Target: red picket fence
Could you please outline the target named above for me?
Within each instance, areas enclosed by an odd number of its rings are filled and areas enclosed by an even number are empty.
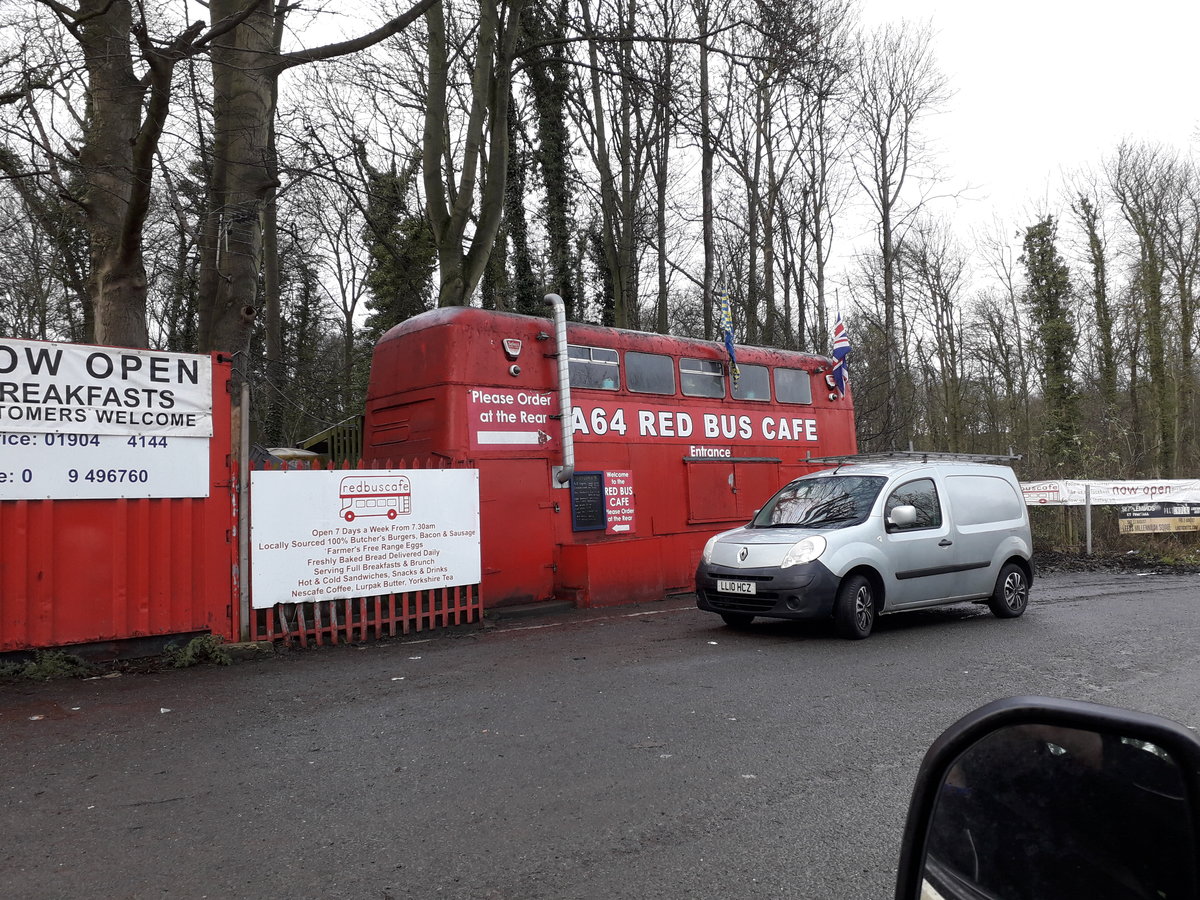
[[[425,631],[436,628],[475,623],[482,619],[483,605],[479,584],[367,597],[346,598],[300,603],[281,603],[268,608],[250,608],[249,633],[251,640],[287,642],[302,647],[352,643]],[[408,461],[359,461],[356,465],[298,462],[281,465],[271,463],[255,466],[256,470],[300,470],[316,470],[470,468],[464,464],[452,465],[440,458]]]

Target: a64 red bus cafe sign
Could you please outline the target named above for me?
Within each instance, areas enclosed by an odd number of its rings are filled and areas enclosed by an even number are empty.
[[[817,418],[810,416],[785,416],[774,411],[731,413],[717,406],[707,409],[693,405],[686,409],[655,403],[626,404],[609,402],[573,405],[571,415],[571,431],[577,441],[636,440],[667,443],[723,442],[735,445],[742,443],[816,444],[819,440]],[[556,397],[552,392],[470,388],[467,405],[472,449],[502,446],[559,446]]]

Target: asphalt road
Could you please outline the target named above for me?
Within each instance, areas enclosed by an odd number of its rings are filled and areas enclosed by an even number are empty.
[[[974,605],[885,618],[866,642],[844,642],[824,626],[766,623],[735,633],[682,597],[626,609],[579,611],[405,642],[287,654],[250,664],[0,688],[0,897],[11,898],[701,898],[890,898],[904,817],[917,767],[928,744],[961,714],[1002,695],[1049,694],[1137,708],[1200,727],[1200,576],[1094,574],[1041,578],[1025,617],[1002,622]]]

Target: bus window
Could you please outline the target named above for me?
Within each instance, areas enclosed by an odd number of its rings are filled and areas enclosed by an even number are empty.
[[[809,372],[803,370],[775,368],[775,386],[776,398],[777,402],[812,404],[812,398],[811,377]]]
[[[569,377],[572,387],[612,390],[616,390],[619,386],[618,369],[618,355],[615,350],[577,345],[568,345]]]
[[[680,358],[681,389],[685,396],[698,397],[721,398],[725,396],[723,364],[719,361],[688,358]]]
[[[675,394],[675,386],[673,360],[668,356],[629,351],[625,355],[627,390],[644,393]]]
[[[739,365],[739,377],[732,383],[732,394],[735,399],[770,401],[769,375],[767,367],[756,365]]]

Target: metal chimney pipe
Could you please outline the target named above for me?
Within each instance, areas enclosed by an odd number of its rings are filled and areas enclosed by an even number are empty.
[[[555,326],[557,352],[559,404],[563,460],[563,464],[556,474],[556,478],[559,484],[568,484],[573,477],[575,466],[575,458],[572,425],[572,403],[571,399],[565,305],[561,297],[555,293],[545,294],[545,301],[552,307]]]

